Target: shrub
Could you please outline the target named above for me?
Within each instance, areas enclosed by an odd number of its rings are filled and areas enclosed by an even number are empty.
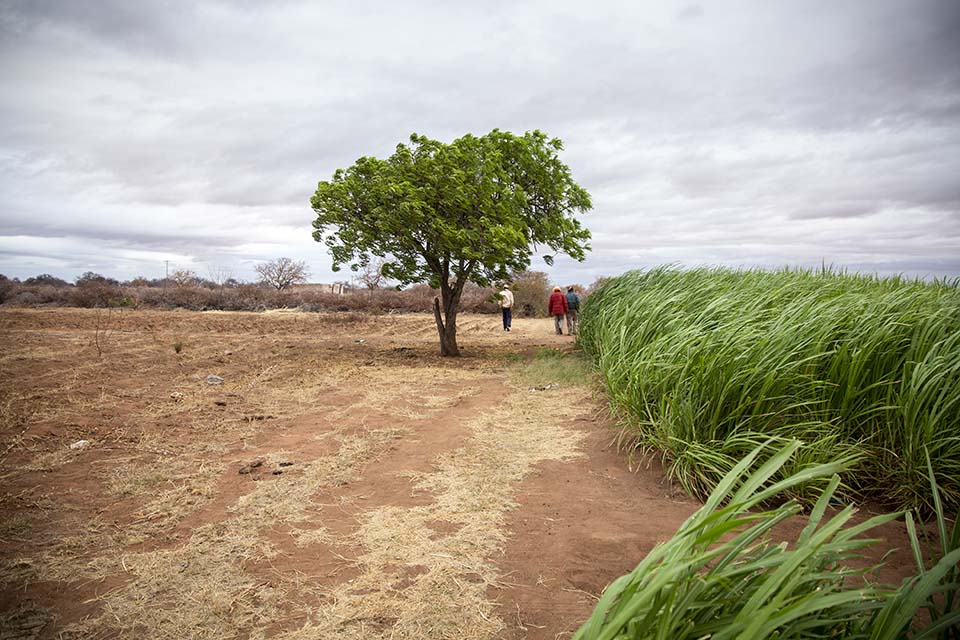
[[[130,307],[182,308],[192,310],[262,311],[267,309],[286,308],[318,312],[333,312],[338,311],[376,313],[393,312],[430,312],[437,292],[422,284],[400,291],[394,289],[354,290],[342,295],[319,289],[295,288],[280,290],[258,284],[237,284],[221,287],[208,283],[175,285],[138,278],[121,287],[113,280],[89,273],[78,279],[79,285],[62,288],[48,284],[29,286],[6,280],[0,280],[0,302],[25,306],[47,304],[87,307],[125,306]],[[495,313],[498,307],[491,300],[493,289],[467,285],[461,300],[461,310],[477,313]]]
[[[44,303],[33,291],[25,290],[14,290],[11,294],[7,302],[11,306],[19,306],[28,307],[37,306]]]
[[[245,284],[232,289],[229,295],[224,298],[223,310],[258,311],[279,306],[276,301],[279,295],[276,291],[259,285]]]
[[[0,273],[0,304],[4,303],[13,296],[18,284]]]
[[[552,290],[552,286],[546,273],[535,271],[522,271],[513,274],[511,287],[514,294],[514,313],[519,316],[532,317],[541,317],[546,316],[547,303]]]
[[[76,279],[76,286],[85,285],[97,283],[97,284],[118,286],[119,282],[113,278],[109,278],[97,273],[88,271],[84,273]]]
[[[29,286],[38,285],[47,285],[55,287],[70,287],[71,285],[66,281],[49,274],[40,274],[40,275],[28,278],[22,283]]]
[[[67,306],[73,305],[72,297],[73,291],[72,287],[65,288],[48,285],[29,286],[20,284],[11,291],[8,304],[16,306],[62,305]]]
[[[78,284],[70,290],[70,299],[75,306],[87,308],[100,308],[116,306],[122,297],[122,292],[116,281],[106,280],[88,279],[86,280],[78,280]]]

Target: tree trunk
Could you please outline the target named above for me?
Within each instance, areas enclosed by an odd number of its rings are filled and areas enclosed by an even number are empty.
[[[446,285],[441,287],[442,303],[440,298],[436,297],[434,301],[434,311],[440,342],[440,350],[441,356],[450,357],[458,357],[460,353],[456,338],[456,320],[459,298],[459,288],[455,290]]]

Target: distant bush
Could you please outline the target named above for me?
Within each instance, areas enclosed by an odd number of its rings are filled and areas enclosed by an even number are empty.
[[[47,285],[57,287],[69,287],[72,285],[64,280],[48,274],[40,274],[40,275],[28,278],[22,283],[29,286],[38,285]]]
[[[498,290],[491,288],[482,288],[468,283],[464,290],[461,299],[461,310],[465,312],[474,313],[499,313],[499,304],[493,299]]]
[[[76,285],[79,286],[94,284],[108,285],[113,286],[119,286],[120,282],[112,278],[109,278],[97,273],[87,271],[76,279]]]
[[[10,295],[9,302],[9,306],[26,306],[30,307],[44,304],[42,300],[32,291],[28,290],[16,290]]]
[[[17,288],[18,283],[1,274],[0,275],[0,304],[2,304],[12,297]]]
[[[32,286],[24,284],[18,284],[11,290],[9,298],[6,303],[12,306],[34,306],[43,305],[66,306],[76,306],[72,298],[73,286],[59,287],[48,285],[38,285]]]
[[[546,273],[537,271],[522,271],[514,274],[512,278],[512,290],[514,294],[514,314],[526,317],[540,317],[546,315],[547,302],[552,291],[552,286]]]
[[[161,288],[136,288],[134,296],[139,301],[140,305],[151,307],[168,308],[181,308],[198,311],[216,308],[216,294],[206,289],[192,286],[170,286],[165,289]]]
[[[425,285],[416,285],[402,291],[388,288],[369,290],[354,289],[340,295],[324,290],[296,287],[280,290],[259,284],[240,284],[233,282],[220,288],[207,282],[177,286],[171,282],[165,288],[162,282],[137,278],[122,286],[115,280],[89,273],[78,279],[78,285],[55,286],[51,284],[29,285],[4,278],[0,280],[0,303],[10,306],[71,306],[89,308],[124,306],[168,309],[181,308],[190,310],[259,311],[284,308],[313,312],[401,313],[432,312],[433,300],[439,293]],[[496,313],[499,307],[491,300],[495,290],[470,284],[463,291],[460,310],[471,313]]]
[[[260,285],[244,284],[226,292],[221,308],[225,310],[238,311],[260,311],[270,308],[280,308],[284,306],[278,299],[280,295],[278,291]]]
[[[118,306],[120,301],[124,297],[121,289],[117,281],[108,279],[81,279],[76,286],[70,290],[70,298],[75,306],[87,308],[98,308]]]

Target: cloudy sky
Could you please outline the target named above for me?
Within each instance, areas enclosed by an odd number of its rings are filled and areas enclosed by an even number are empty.
[[[671,2],[494,1],[480,2],[248,1],[0,0],[0,273],[20,278],[46,272],[69,279],[89,269],[118,278],[163,276],[165,262],[206,275],[210,265],[228,266],[238,278],[253,279],[253,264],[284,255],[307,261],[316,282],[335,280],[325,248],[311,239],[309,198],[319,182],[363,155],[387,156],[414,131],[446,142],[467,132],[482,134],[496,127],[520,133],[535,127],[562,139],[573,175],[594,197],[594,210],[582,219],[595,235],[587,262],[533,263],[558,282],[592,282],[595,277],[658,264],[817,265],[823,262],[869,272],[960,277],[960,1],[826,0]]]

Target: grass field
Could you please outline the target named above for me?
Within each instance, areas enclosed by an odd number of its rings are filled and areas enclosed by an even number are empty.
[[[582,315],[580,342],[599,368],[614,403],[632,429],[626,438],[642,450],[662,452],[672,474],[690,492],[703,498],[748,451],[768,441],[770,450],[798,437],[805,444],[783,471],[784,475],[809,462],[845,461],[850,467],[840,493],[854,499],[869,497],[893,507],[931,505],[925,458],[928,451],[948,509],[955,511],[960,502],[960,290],[955,282],[924,283],[900,278],[883,279],[826,271],[734,271],[723,269],[663,269],[635,272],[613,279],[587,300]]]
[[[880,279],[823,271],[745,271],[662,268],[613,278],[587,300],[581,317],[580,342],[598,368],[624,429],[620,442],[635,451],[663,456],[672,477],[707,503],[630,572],[610,584],[576,640],[829,637],[885,639],[924,637],[954,640],[959,630],[960,530],[955,518],[960,499],[960,290],[955,282],[925,283],[898,278]],[[913,508],[905,515],[915,562],[913,577],[888,582],[849,562],[871,545],[877,528],[902,516],[893,512],[855,523],[853,503],[866,500],[893,508]],[[785,539],[775,532],[780,523],[804,512],[808,520],[802,531]],[[914,522],[936,515],[925,528]]]

